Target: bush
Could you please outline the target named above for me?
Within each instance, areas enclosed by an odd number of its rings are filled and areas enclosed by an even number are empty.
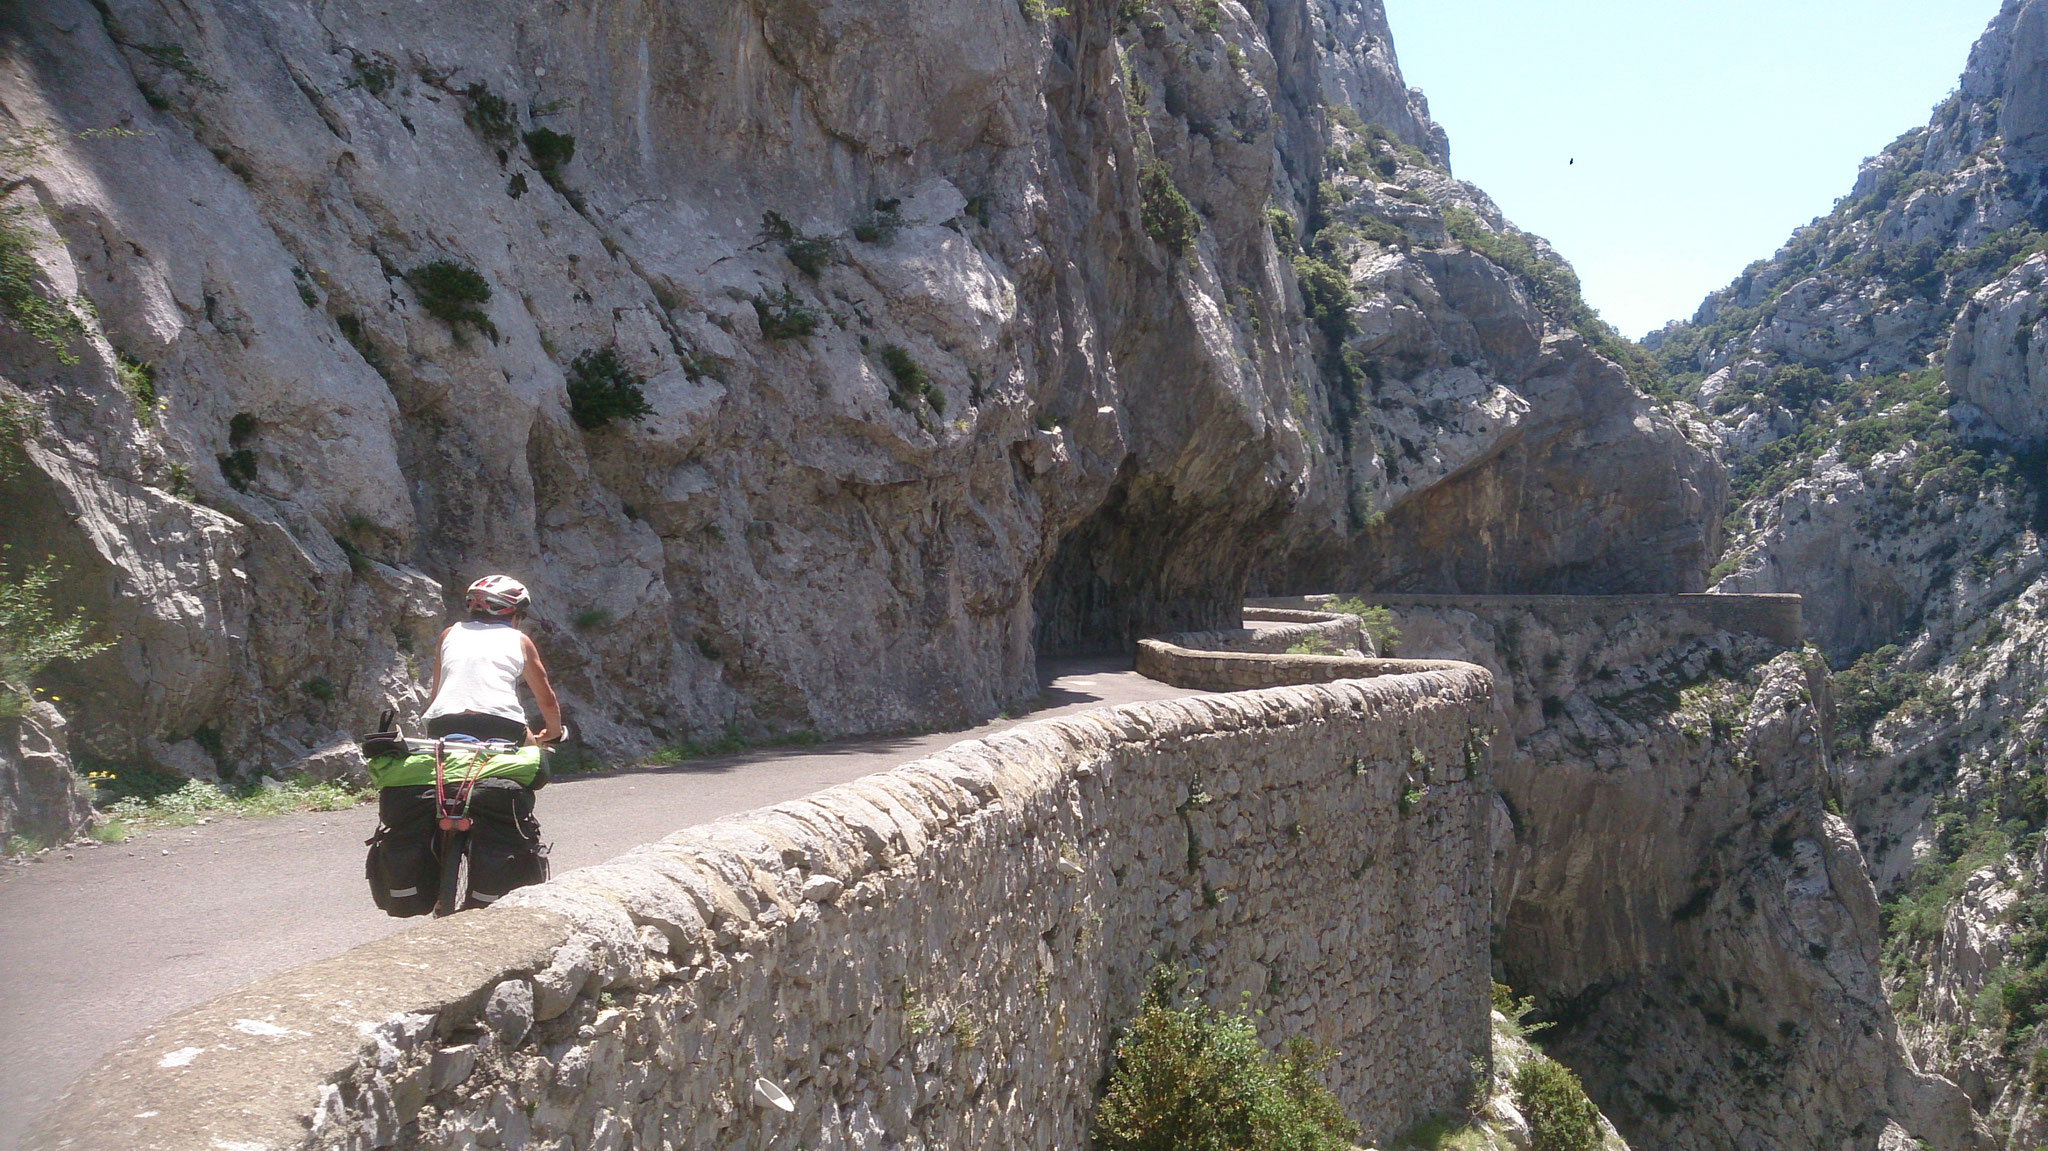
[[[481,306],[491,298],[492,290],[487,280],[474,269],[453,261],[441,260],[431,262],[406,274],[406,280],[424,310],[447,324],[460,342],[464,325],[472,326],[497,340],[497,330]]]
[[[34,677],[48,664],[59,659],[84,659],[111,645],[87,640],[88,626],[81,613],[63,614],[53,605],[47,592],[58,576],[48,563],[27,569],[16,579],[0,573],[0,719],[25,714]]]
[[[785,286],[777,292],[764,297],[756,297],[752,300],[763,337],[771,339],[786,339],[807,337],[816,329],[819,319],[817,312],[805,306],[792,290]]]
[[[33,257],[35,238],[21,220],[25,210],[17,206],[0,207],[0,318],[45,347],[63,365],[79,362],[70,345],[85,334],[85,325],[75,306],[68,301],[50,299],[37,285],[44,273]]]
[[[561,192],[561,172],[573,159],[575,152],[575,138],[571,135],[563,134],[544,128],[538,128],[524,134],[523,138],[534,166],[551,187]]]
[[[1354,615],[1359,618],[1361,625],[1373,641],[1377,652],[1382,655],[1391,653],[1400,640],[1400,631],[1392,624],[1392,612],[1387,607],[1370,605],[1357,598],[1340,598],[1325,602],[1320,610]]]
[[[380,97],[395,85],[397,77],[397,67],[380,53],[364,54],[351,49],[352,63],[352,77],[343,84],[344,89],[361,88],[373,96]]]
[[[886,245],[892,241],[905,223],[900,213],[900,198],[880,198],[875,201],[873,211],[864,219],[855,223],[852,230],[855,239],[863,243]]]
[[[1174,255],[1182,255],[1191,246],[1201,227],[1199,217],[1190,203],[1178,189],[1166,164],[1155,160],[1143,168],[1140,175],[1140,214],[1142,226],[1149,237]]]
[[[359,317],[351,312],[336,316],[337,328],[348,342],[368,365],[388,382],[390,378],[390,372],[381,354],[371,341]]]
[[[762,241],[778,243],[791,263],[814,280],[831,261],[837,246],[830,237],[806,235],[779,213],[771,210],[763,213]]]
[[[1927,675],[1897,668],[1902,652],[1894,645],[1888,645],[1861,656],[1849,667],[1834,675],[1837,702],[1837,729],[1839,737],[1859,748],[1866,746],[1868,736],[1878,721],[1923,694],[1927,685]]]
[[[640,421],[654,411],[644,398],[645,378],[620,363],[614,348],[583,351],[572,363],[567,384],[570,412],[573,420],[586,431],[597,430],[618,419]]]
[[[517,116],[510,102],[492,92],[485,84],[479,81],[471,84],[461,94],[467,102],[464,118],[469,127],[489,143],[502,147],[509,146],[517,136]]]
[[[24,444],[40,430],[40,410],[33,402],[23,398],[0,395],[0,484],[5,484],[19,471],[25,459]]]
[[[1269,205],[1266,211],[1267,218],[1276,246],[1282,254],[1291,256],[1300,254],[1301,250],[1296,233],[1295,224],[1292,214],[1277,205]]]
[[[1340,344],[1350,332],[1350,307],[1354,297],[1347,272],[1336,265],[1314,257],[1304,255],[1294,257],[1293,264],[1306,315],[1316,323],[1332,346]]]
[[[115,372],[123,391],[129,398],[137,420],[144,427],[154,426],[158,396],[153,365],[117,352]]]
[[[902,410],[912,411],[914,402],[921,398],[938,414],[943,414],[946,404],[945,395],[918,362],[900,345],[890,344],[883,347],[881,357],[893,380],[890,397],[892,404]]]
[[[1511,1084],[1516,1105],[1531,1125],[1532,1151],[1595,1151],[1602,1142],[1599,1110],[1586,1096],[1577,1077],[1568,1069],[1548,1057],[1538,1056],[1523,1065],[1514,1076]]]
[[[1290,1040],[1277,1058],[1262,1047],[1251,1019],[1243,1015],[1222,1015],[1201,1004],[1168,1007],[1164,980],[1155,979],[1155,987],[1128,1033],[1117,1044],[1109,1087],[1095,1117],[1095,1143],[1103,1151],[1234,1151],[1258,1147],[1296,1151],[1348,1151],[1359,1132],[1318,1077],[1333,1056],[1302,1037]]]

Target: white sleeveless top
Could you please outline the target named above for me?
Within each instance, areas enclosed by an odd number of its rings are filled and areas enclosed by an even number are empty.
[[[454,625],[443,639],[440,656],[440,689],[421,719],[468,712],[498,716],[524,723],[526,718],[516,688],[526,666],[521,632],[513,625],[467,621]]]

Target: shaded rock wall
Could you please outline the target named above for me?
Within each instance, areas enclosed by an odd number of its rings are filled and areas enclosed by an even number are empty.
[[[1136,705],[1032,724],[791,803],[691,829],[501,901],[264,981],[155,1027],[74,1085],[27,1147],[442,1147],[475,1141],[597,1147],[1082,1147],[1116,1029],[1135,1013],[1158,960],[1197,964],[1212,1003],[1256,1008],[1263,1040],[1305,1033],[1337,1050],[1325,1079],[1375,1140],[1462,1102],[1488,1055],[1488,825],[1492,788],[1483,732],[1492,684],[1483,670],[1459,664],[1419,674]],[[789,1096],[787,1114],[755,1100],[763,1077]]]

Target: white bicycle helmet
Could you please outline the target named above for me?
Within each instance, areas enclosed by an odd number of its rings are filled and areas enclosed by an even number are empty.
[[[466,603],[469,609],[497,616],[512,617],[529,606],[530,598],[527,588],[517,580],[503,575],[489,575],[475,582],[467,588]]]

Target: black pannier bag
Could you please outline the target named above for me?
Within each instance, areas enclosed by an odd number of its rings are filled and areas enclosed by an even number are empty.
[[[470,835],[470,883],[464,907],[486,906],[519,887],[545,882],[549,875],[548,846],[540,842],[538,822],[534,815],[535,792],[510,780],[480,780],[471,797],[469,812],[473,819]]]
[[[431,914],[438,899],[441,869],[436,789],[427,786],[382,788],[379,798],[380,826],[368,842],[366,873],[376,906],[394,918]],[[518,887],[544,882],[549,876],[548,847],[540,842],[533,791],[510,780],[490,779],[477,782],[469,800],[469,886],[463,908],[486,906]]]
[[[431,914],[437,901],[440,869],[436,853],[437,817],[434,787],[386,787],[379,792],[379,826],[367,843],[366,874],[376,906],[394,918]]]

